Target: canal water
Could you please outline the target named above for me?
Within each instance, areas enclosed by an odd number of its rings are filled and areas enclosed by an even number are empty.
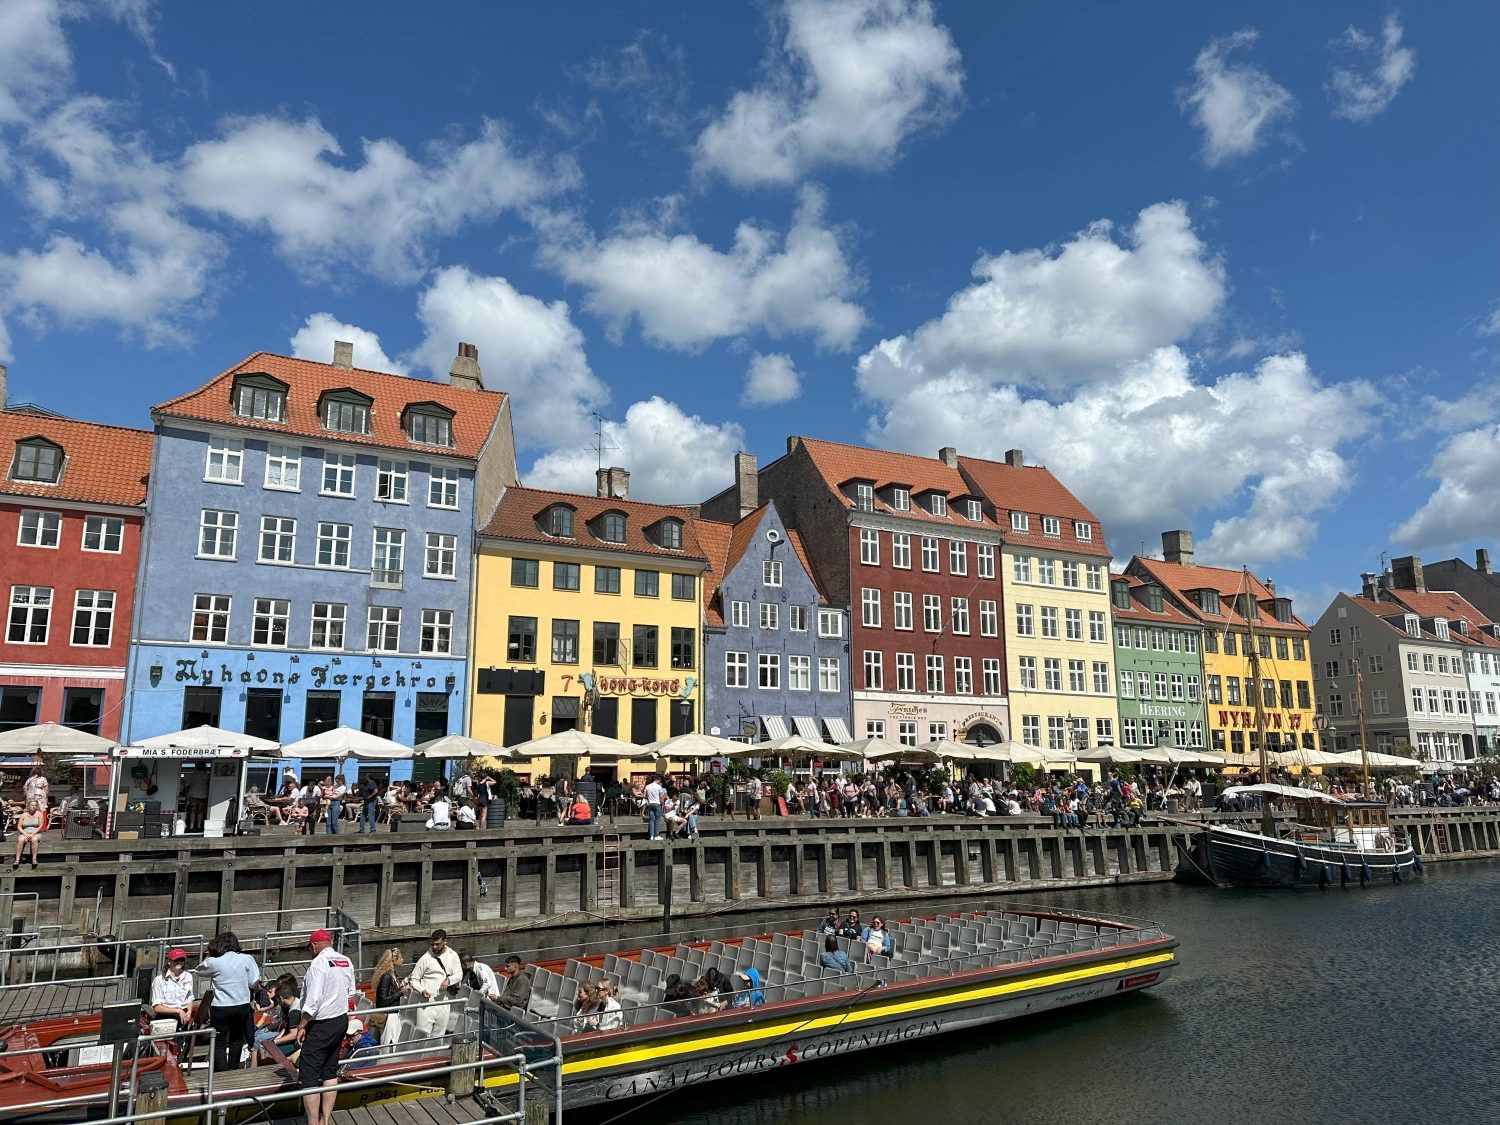
[[[1146,992],[966,1033],[674,1091],[659,1100],[587,1114],[590,1122],[653,1125],[906,1125],[969,1125],[973,1123],[1268,1125],[1440,1121],[1474,1123],[1500,1121],[1500,862],[1429,865],[1426,875],[1396,886],[1280,892],[1154,884],[1041,895],[1042,904],[1154,919],[1180,940],[1180,967],[1168,983]],[[939,905],[928,901],[883,914],[932,913]],[[745,926],[765,924],[765,916],[741,916]]]

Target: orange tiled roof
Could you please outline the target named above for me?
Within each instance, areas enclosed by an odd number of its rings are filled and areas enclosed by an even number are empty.
[[[832,491],[841,498],[846,508],[854,508],[854,500],[841,494],[841,486],[853,480],[871,482],[876,490],[875,510],[882,513],[941,525],[996,528],[987,514],[978,525],[957,512],[954,500],[970,497],[979,498],[957,470],[933,458],[803,438],[800,442]],[[907,486],[913,499],[910,511],[897,511],[884,504],[877,493],[890,485]],[[917,502],[917,496],[935,491],[950,499],[947,516],[934,516]]]
[[[0,453],[4,458],[0,480],[0,494],[68,501],[134,506],[145,504],[153,436],[149,431],[5,410],[0,413]],[[15,461],[15,442],[39,435],[63,448],[65,463],[59,483],[51,485],[10,479]]]
[[[544,543],[558,547],[577,547],[651,555],[665,558],[704,563],[708,558],[697,537],[695,524],[686,508],[515,486],[506,490],[490,520],[480,532],[482,536]],[[558,502],[574,508],[574,535],[571,539],[553,536],[541,530],[540,521],[547,509]],[[681,551],[659,547],[645,535],[645,530],[667,516],[683,522],[683,546]],[[607,542],[593,535],[587,524],[609,510],[626,514],[626,537],[623,543]]]
[[[709,563],[709,568],[703,575],[703,602],[705,618],[710,625],[720,626],[724,624],[721,605],[717,596],[720,584],[729,569],[726,562],[733,527],[729,525],[699,518],[692,521],[699,545]]]
[[[813,568],[800,532],[794,529],[787,529],[787,535],[804,569],[811,579],[818,591],[820,604],[827,605],[829,603],[821,581]]]
[[[1481,630],[1491,624],[1485,616],[1458,594],[1450,592],[1429,592],[1421,595],[1414,591],[1382,589],[1380,602],[1372,602],[1361,595],[1349,595],[1396,632],[1411,639],[1403,627],[1386,618],[1411,612],[1424,621],[1439,617],[1446,618],[1450,624],[1448,640],[1452,643],[1471,644],[1480,647],[1500,647],[1500,640]],[[1420,626],[1423,640],[1440,641],[1437,635],[1425,626]],[[1470,632],[1466,635],[1459,631],[1457,624],[1460,620],[1468,620]]]
[[[435,447],[409,441],[402,427],[402,414],[409,404],[433,401],[455,412],[452,421],[453,455],[477,458],[505,397],[503,392],[469,390],[427,380],[286,357],[266,352],[256,352],[195,390],[154,407],[153,413],[220,422],[278,433],[394,448],[437,451]],[[286,422],[281,424],[237,417],[231,410],[231,393],[235,376],[261,372],[289,385]],[[324,430],[318,412],[319,399],[326,392],[347,387],[373,398],[370,435],[360,435]]]
[[[1163,597],[1162,602],[1163,610],[1160,614],[1152,612],[1144,602],[1132,596],[1129,609],[1120,609],[1111,602],[1111,611],[1114,616],[1142,622],[1160,622],[1195,627],[1198,623],[1196,619],[1182,612],[1170,598]],[[1147,584],[1135,576],[1125,575],[1111,575],[1110,582],[1128,582],[1133,594]]]
[[[1110,555],[1099,520],[1047,469],[1041,466],[1014,467],[1006,463],[961,456],[958,463],[1000,513],[1021,512],[1029,516],[1027,532],[1020,532],[1010,529],[1008,515],[999,519],[1007,542],[1026,543],[1044,549],[1048,547],[1104,557]],[[1057,517],[1061,522],[1061,539],[1043,536],[1042,517]],[[1085,522],[1091,526],[1091,538],[1087,541],[1076,538],[1074,522]]]
[[[1241,591],[1242,571],[1201,565],[1188,566],[1137,556],[1131,562],[1148,572],[1167,589],[1172,591],[1186,603],[1188,612],[1204,624],[1247,625],[1247,621],[1234,606],[1234,599]],[[1251,573],[1247,592],[1252,594],[1257,603],[1256,626],[1283,630],[1289,628],[1308,631],[1308,626],[1294,614],[1292,623],[1280,623],[1258,602],[1271,599],[1274,595],[1257,577]],[[1221,614],[1217,616],[1203,613],[1186,591],[1204,588],[1216,589],[1221,596]]]

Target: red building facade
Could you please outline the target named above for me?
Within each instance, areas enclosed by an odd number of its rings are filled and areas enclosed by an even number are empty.
[[[69,420],[25,408],[0,412],[0,450],[6,472],[0,482],[0,595],[6,599],[5,629],[0,639],[0,731],[51,721],[110,737],[118,735],[152,439],[150,432]]]

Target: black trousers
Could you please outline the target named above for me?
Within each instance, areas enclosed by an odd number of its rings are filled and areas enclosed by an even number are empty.
[[[217,1032],[215,1040],[215,1071],[239,1070],[241,1053],[249,1038],[250,1017],[252,1009],[250,1005],[221,1006],[216,1003],[211,1007],[209,1023]]]

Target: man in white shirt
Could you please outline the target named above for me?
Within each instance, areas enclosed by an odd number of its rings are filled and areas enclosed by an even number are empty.
[[[440,929],[433,932],[431,939],[431,948],[418,959],[409,980],[413,1002],[421,1003],[439,999],[448,988],[461,983],[463,971],[459,955],[448,946],[446,931]],[[445,1033],[449,1014],[449,1005],[430,1004],[419,1009],[415,1017],[416,1038],[428,1038]]]
[[[500,989],[496,975],[491,967],[478,959],[472,954],[464,954],[461,959],[463,970],[463,983],[493,1001],[499,1001]]]
[[[431,827],[435,830],[446,831],[452,828],[450,815],[451,807],[447,798],[439,794],[432,802],[430,808]]]
[[[662,803],[665,796],[665,789],[654,776],[644,789],[649,828],[648,835],[650,840],[660,840],[663,817]]]
[[[304,1015],[297,1036],[302,1049],[298,1061],[299,1079],[304,1090],[303,1101],[308,1125],[329,1125],[337,1096],[337,1073],[340,1050],[349,1022],[349,999],[355,989],[354,969],[350,959],[332,949],[332,935],[324,928],[312,932],[309,942],[315,954],[304,978],[301,1001],[297,1006]]]

